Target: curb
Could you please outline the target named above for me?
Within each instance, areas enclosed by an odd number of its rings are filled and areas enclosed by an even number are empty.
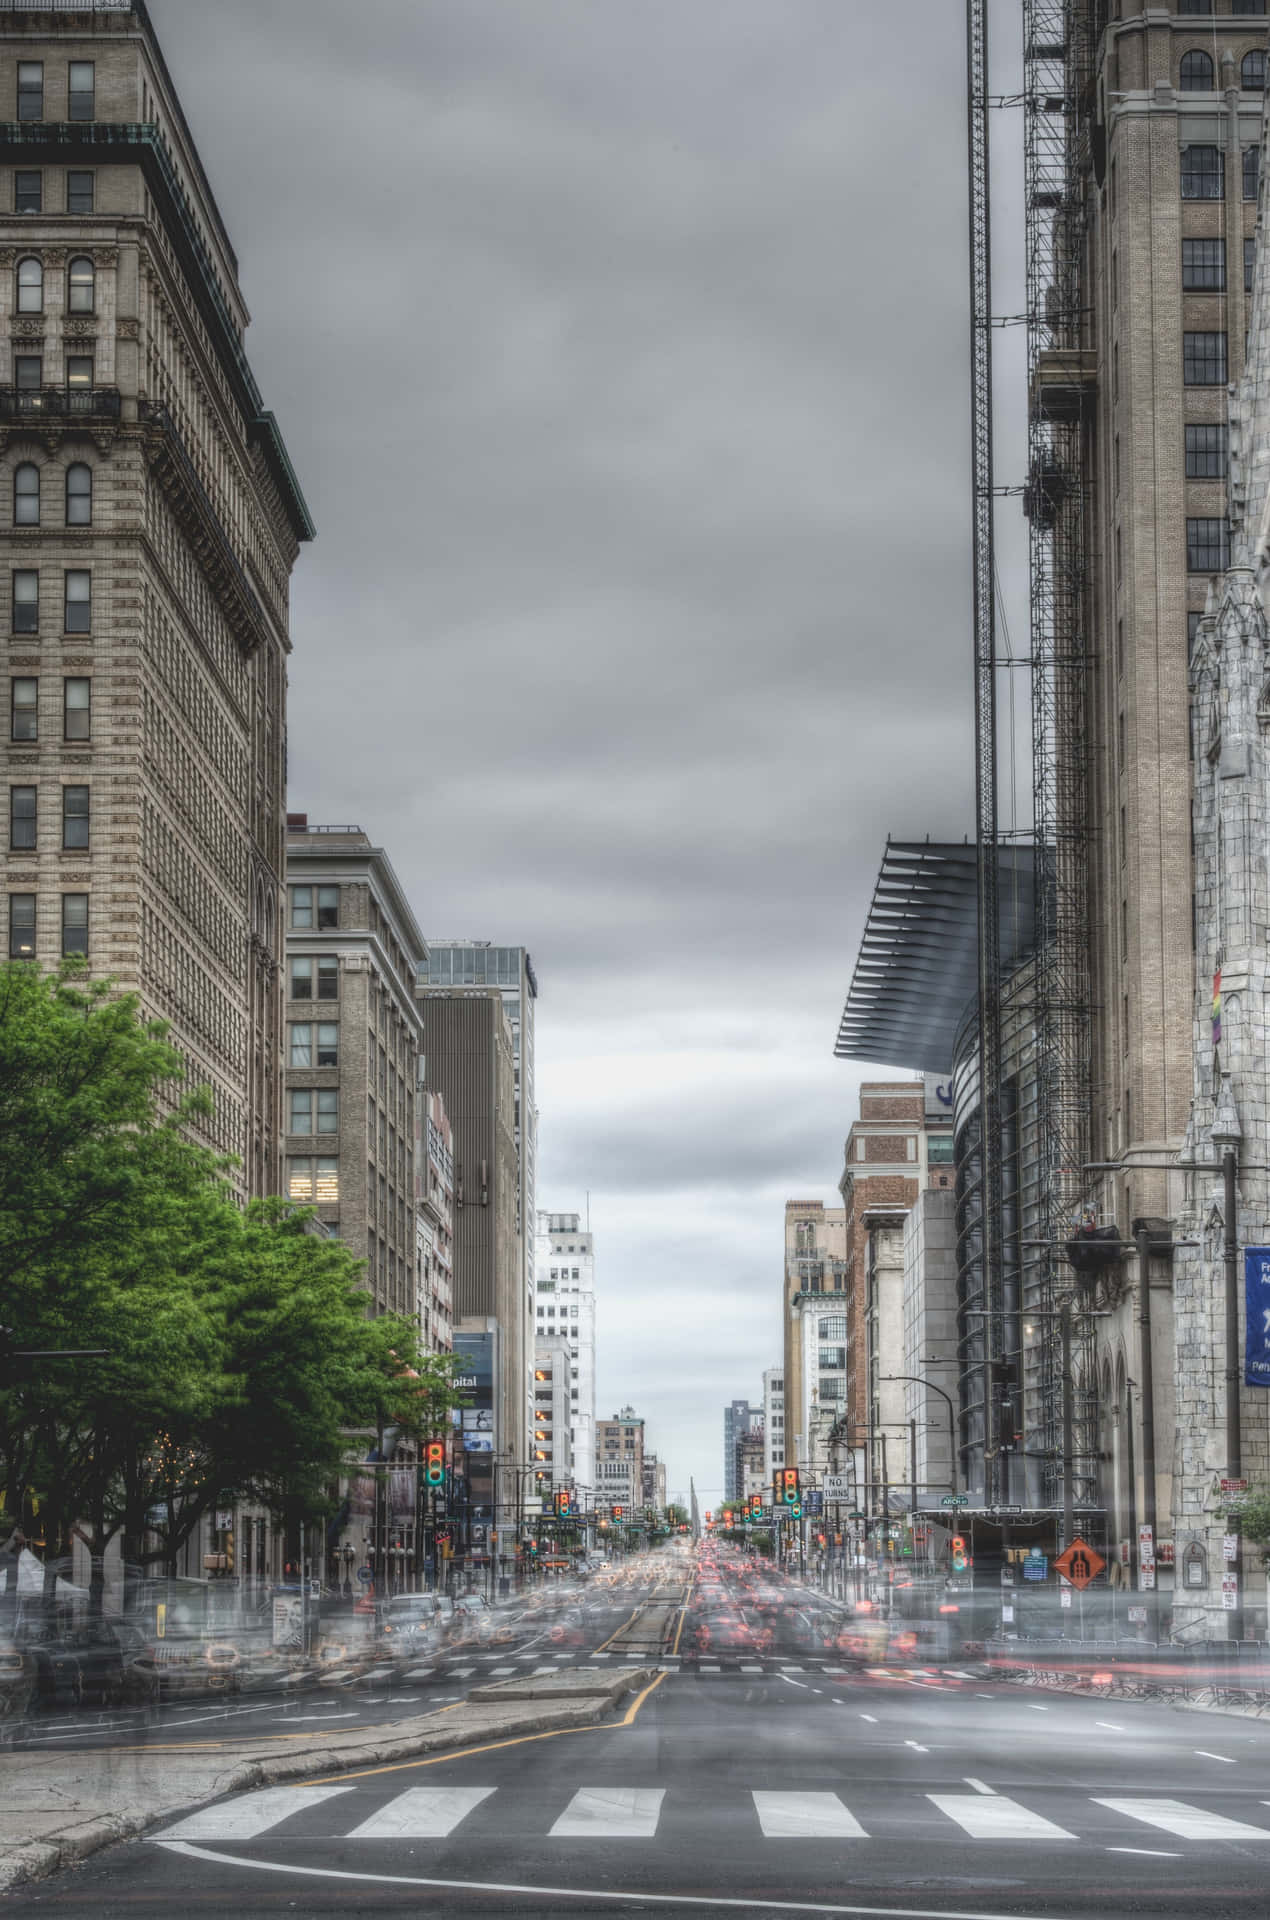
[[[1176,1711],[1212,1714],[1216,1716],[1263,1720],[1270,1711],[1270,1703],[1261,1707],[1231,1703],[1221,1703],[1202,1696],[1211,1691],[1203,1688],[1196,1697],[1173,1694],[1151,1699],[1141,1699],[1113,1683],[1111,1687],[1095,1687],[1083,1682],[1066,1683],[1038,1677],[1035,1672],[1027,1677],[997,1673],[991,1677],[1010,1685],[1090,1699],[1114,1700],[1129,1705],[1141,1704],[1164,1707]]]
[[[155,1811],[89,1815],[53,1838],[0,1847],[0,1897],[81,1863],[100,1850],[143,1836],[149,1829],[229,1794],[289,1782],[318,1773],[354,1772],[463,1748],[486,1741],[499,1742],[545,1732],[565,1731],[599,1724],[627,1694],[640,1691],[654,1679],[657,1669],[637,1669],[614,1681],[601,1698],[567,1701],[511,1715],[481,1729],[463,1728],[453,1720],[397,1739],[390,1737],[332,1757],[316,1741],[313,1749],[255,1757],[232,1768],[218,1779],[215,1793]]]

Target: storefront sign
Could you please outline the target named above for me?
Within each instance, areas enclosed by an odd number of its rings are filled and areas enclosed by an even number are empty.
[[[1254,1247],[1245,1248],[1245,1293],[1246,1315],[1245,1353],[1245,1385],[1270,1389],[1270,1247]]]

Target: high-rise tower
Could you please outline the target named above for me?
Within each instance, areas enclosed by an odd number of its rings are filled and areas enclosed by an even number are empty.
[[[205,1138],[239,1160],[245,1193],[277,1192],[281,1086],[285,734],[289,574],[313,527],[274,418],[266,408],[243,349],[248,320],[235,258],[143,1],[35,7],[8,0],[0,17],[0,519],[4,529],[10,724],[7,887],[8,955],[48,965],[78,953],[169,1021],[191,1084],[209,1083],[216,1102]]]

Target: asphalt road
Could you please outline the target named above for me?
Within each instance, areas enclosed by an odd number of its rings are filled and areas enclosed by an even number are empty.
[[[231,1798],[15,1898],[23,1911],[49,1916],[357,1914],[542,1915],[814,1913],[1003,1916],[1264,1916],[1270,1852],[1270,1729],[1242,1720],[992,1686],[955,1669],[848,1670],[821,1655],[687,1664],[681,1654],[618,1723]],[[685,1640],[695,1614],[675,1630]]]

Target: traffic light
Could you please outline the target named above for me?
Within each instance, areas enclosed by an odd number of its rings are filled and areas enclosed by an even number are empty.
[[[558,1516],[565,1517],[570,1513],[570,1496],[567,1488],[558,1488],[555,1493],[555,1511]]]
[[[950,1543],[950,1559],[952,1571],[959,1573],[967,1570],[968,1562],[964,1538],[960,1536],[953,1536]]]
[[[796,1521],[801,1519],[803,1510],[800,1495],[787,1501],[787,1510],[791,1518]]]
[[[705,1517],[706,1524],[711,1525],[713,1521],[713,1515],[712,1510],[706,1510]]]
[[[624,1514],[624,1506],[620,1504],[613,1506],[613,1516],[616,1521],[622,1521]]]
[[[756,1492],[751,1495],[749,1503],[750,1511],[753,1516],[757,1516],[762,1510],[762,1497],[760,1493]]]
[[[426,1443],[425,1458],[425,1483],[429,1489],[441,1489],[445,1482],[445,1442],[440,1439],[433,1439]]]
[[[783,1487],[783,1498],[786,1504],[800,1503],[800,1482],[798,1468],[783,1468],[781,1475]]]

